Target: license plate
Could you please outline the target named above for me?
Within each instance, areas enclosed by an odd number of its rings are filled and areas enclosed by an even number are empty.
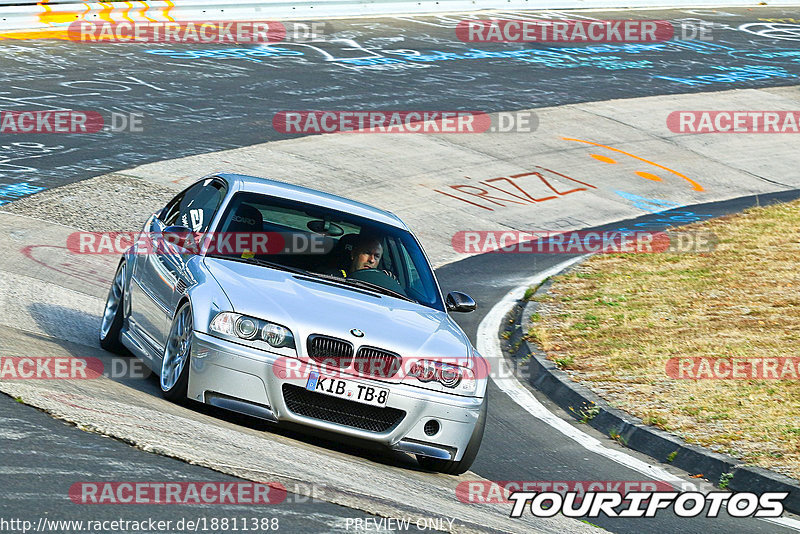
[[[305,389],[331,396],[379,407],[385,407],[388,399],[389,390],[368,385],[353,381],[323,376],[316,372],[311,372]]]

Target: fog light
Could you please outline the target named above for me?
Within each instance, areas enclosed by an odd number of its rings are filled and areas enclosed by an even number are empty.
[[[424,430],[425,434],[429,436],[433,436],[438,433],[440,429],[440,425],[437,420],[431,419],[426,422],[424,426]]]

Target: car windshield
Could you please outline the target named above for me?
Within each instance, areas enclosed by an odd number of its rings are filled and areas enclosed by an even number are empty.
[[[208,255],[238,261],[248,262],[310,276],[416,302],[439,310],[443,309],[442,299],[429,265],[417,241],[408,231],[349,213],[313,205],[251,192],[241,192],[234,195],[217,225],[216,244]]]

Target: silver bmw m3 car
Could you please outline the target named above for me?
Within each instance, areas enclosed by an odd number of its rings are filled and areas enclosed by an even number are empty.
[[[482,439],[487,413],[487,365],[449,313],[474,311],[476,302],[463,293],[442,294],[429,263],[416,238],[399,218],[388,212],[344,198],[272,180],[232,174],[205,177],[184,190],[150,218],[119,264],[108,296],[100,330],[100,345],[113,352],[131,351],[159,375],[163,396],[172,401],[190,399],[274,422],[286,421],[378,444],[415,455],[423,468],[453,474],[465,472],[475,459]]]

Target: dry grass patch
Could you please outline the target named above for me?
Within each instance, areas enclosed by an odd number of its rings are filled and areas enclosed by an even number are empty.
[[[655,254],[597,255],[574,271],[558,278],[547,296],[537,298],[543,306],[529,333],[553,360],[612,404],[652,424],[682,436],[685,440],[800,479],[800,380],[676,380],[665,375],[666,361],[674,357],[747,358],[800,356],[800,201],[745,211],[684,228],[714,232],[720,238],[715,252],[706,254]]]

